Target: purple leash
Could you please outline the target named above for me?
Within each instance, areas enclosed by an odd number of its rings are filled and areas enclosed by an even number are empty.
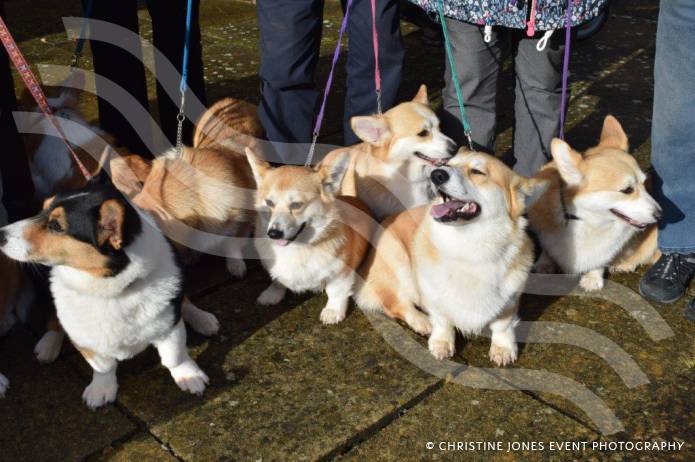
[[[305,162],[305,166],[311,166],[317,141],[320,131],[327,103],[327,99],[331,89],[335,69],[339,58],[343,37],[347,27],[349,15],[353,0],[348,0],[345,10],[344,17],[340,29],[337,44],[333,56],[331,68],[325,85],[321,107],[317,116],[313,133],[313,137],[307,158]]]
[[[570,54],[571,32],[571,22],[572,0],[568,0],[565,25],[565,46],[563,64],[562,87],[562,95],[560,111],[560,121],[559,138],[564,140],[564,132],[566,108],[567,104],[568,82],[569,70]]]

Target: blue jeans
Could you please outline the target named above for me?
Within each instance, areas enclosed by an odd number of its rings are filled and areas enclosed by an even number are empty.
[[[261,85],[260,120],[270,141],[289,143],[308,143],[311,139],[319,96],[314,75],[319,56],[322,28],[324,0],[258,0],[257,7],[260,35],[261,66],[260,71]],[[346,146],[357,143],[358,139],[351,129],[349,121],[352,116],[373,114],[377,111],[374,81],[374,60],[372,42],[372,30],[371,7],[369,0],[353,0],[347,34],[349,49],[347,57],[347,89],[345,93],[344,138]],[[382,78],[382,102],[384,111],[394,105],[401,77],[404,51],[400,30],[398,0],[377,0],[380,69]],[[337,37],[339,24],[325,32]],[[342,93],[334,81],[333,95]],[[340,116],[336,114],[326,113],[326,117],[335,118]],[[320,77],[321,90],[325,81],[325,76]]]
[[[695,253],[695,53],[692,48],[695,43],[695,3],[691,0],[668,0],[660,2],[654,75],[655,85],[652,130],[652,148],[651,161],[656,173],[654,196],[663,208],[664,214],[660,223],[659,246],[664,253]]]

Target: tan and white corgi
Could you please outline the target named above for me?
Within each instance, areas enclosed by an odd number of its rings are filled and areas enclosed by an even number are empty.
[[[500,366],[512,363],[518,357],[514,330],[517,320],[518,303],[533,262],[533,245],[526,232],[527,221],[523,215],[526,209],[546,188],[546,182],[519,176],[497,159],[486,154],[461,150],[447,165],[429,168],[429,177],[436,197],[430,204],[405,211],[384,221],[381,235],[375,238],[375,248],[361,270],[364,281],[356,293],[357,304],[363,309],[383,310],[389,316],[404,320],[415,330],[424,334],[431,332],[428,344],[431,352],[438,359],[450,358],[455,352],[455,333],[457,329],[465,335],[479,333],[488,326],[492,332],[492,342],[489,355],[492,362]]]
[[[639,265],[655,261],[659,256],[656,243],[657,228],[655,224],[661,215],[661,208],[645,188],[646,175],[628,152],[628,139],[619,122],[613,116],[607,116],[604,122],[599,144],[583,154],[574,150],[564,141],[555,138],[551,144],[553,161],[543,167],[536,177],[551,182],[548,190],[529,211],[530,226],[538,235],[543,252],[536,266],[538,272],[553,272],[556,263],[564,273],[582,275],[579,285],[587,291],[602,289],[604,269],[609,266],[616,271],[632,271]]]
[[[287,289],[297,292],[326,290],[328,301],[319,317],[324,324],[334,324],[344,320],[356,278],[356,270],[362,261],[367,249],[373,221],[366,206],[354,197],[336,197],[349,164],[349,157],[345,154],[330,165],[314,169],[296,166],[284,166],[273,168],[247,148],[247,155],[258,186],[256,201],[258,216],[256,227],[256,246],[265,267],[274,281],[259,297],[258,303],[264,305],[278,304],[284,297]]]
[[[243,147],[253,143],[253,138],[262,136],[262,131],[256,117],[255,108],[247,102],[227,98],[215,104],[202,116],[194,134],[195,147],[184,147],[181,158],[174,149],[150,162],[136,155],[131,155],[113,159],[110,164],[113,183],[139,207],[152,213],[167,236],[171,238],[180,251],[188,247],[200,250],[227,254],[227,269],[233,276],[242,277],[246,270],[242,254],[244,240],[234,238],[249,237],[255,217],[253,209],[254,181]]]
[[[430,199],[428,178],[424,172],[427,166],[442,164],[456,153],[456,144],[439,130],[439,119],[429,105],[426,86],[422,85],[412,101],[400,104],[381,115],[352,117],[351,122],[352,129],[363,142],[350,147],[337,149],[328,154],[320,164],[331,165],[346,151],[351,158],[349,174],[356,178],[346,182],[350,184],[355,183],[357,187],[357,197],[366,203],[376,218],[380,220],[387,216],[415,206],[427,203]],[[342,195],[347,195],[347,191],[342,191]]]

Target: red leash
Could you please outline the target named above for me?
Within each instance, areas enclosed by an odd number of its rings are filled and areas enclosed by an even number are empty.
[[[84,177],[89,180],[92,176],[79,159],[77,155],[68,141],[60,125],[54,116],[41,87],[9,31],[3,19],[0,16],[0,38],[9,56],[27,88],[35,100],[41,110],[49,119],[58,132]]]

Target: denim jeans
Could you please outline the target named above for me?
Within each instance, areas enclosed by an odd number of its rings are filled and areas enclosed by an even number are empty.
[[[695,2],[691,0],[665,0],[660,2],[654,75],[655,83],[652,129],[652,148],[651,161],[656,173],[654,196],[663,208],[664,214],[660,223],[659,246],[664,253],[695,253],[695,54],[692,49],[695,42]]]

